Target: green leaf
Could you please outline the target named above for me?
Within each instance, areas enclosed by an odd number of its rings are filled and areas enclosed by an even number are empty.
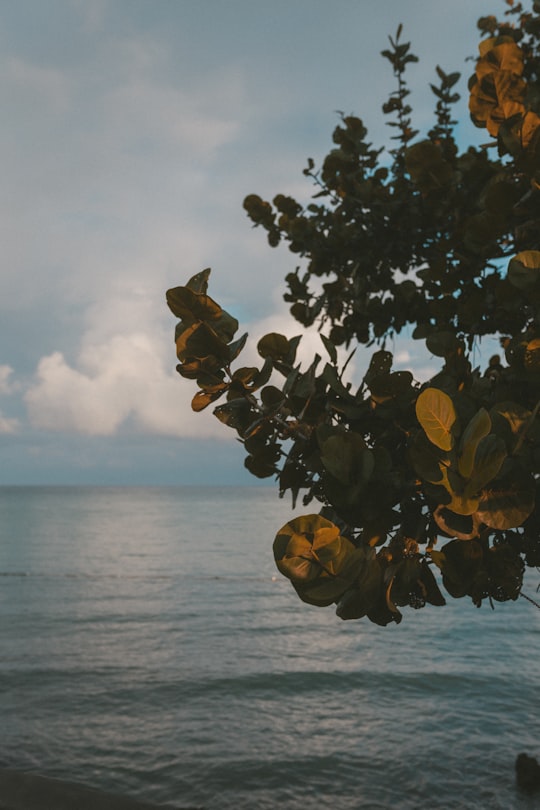
[[[461,598],[468,593],[475,579],[482,568],[484,556],[480,543],[476,539],[471,539],[467,542],[456,539],[444,545],[440,552],[431,552],[432,557],[442,573],[444,586],[453,598]]]
[[[192,411],[199,412],[203,410],[209,405],[218,399],[224,392],[228,388],[228,384],[223,384],[212,391],[208,390],[198,392],[193,398],[191,403]]]
[[[479,492],[497,476],[507,455],[506,447],[504,441],[499,437],[493,434],[489,434],[481,439],[478,443],[474,459],[474,464],[470,478],[465,489],[465,495],[472,496]]]
[[[508,267],[508,279],[513,286],[524,292],[530,292],[534,290],[540,281],[540,251],[532,250],[520,252],[510,260]]]
[[[174,315],[183,321],[186,325],[190,325],[197,321],[215,321],[222,315],[222,309],[209,295],[197,293],[187,287],[180,286],[167,291],[166,295],[167,303]]]
[[[524,355],[524,365],[527,371],[537,373],[540,371],[540,339],[536,338],[527,343]]]
[[[419,396],[416,403],[416,415],[428,438],[433,444],[443,450],[448,451],[452,449],[454,442],[452,428],[456,422],[457,416],[452,400],[447,394],[437,388],[426,388]]]
[[[236,430],[240,433],[248,427],[254,420],[255,415],[252,410],[248,401],[244,397],[233,399],[222,405],[217,406],[213,412],[216,417],[219,421]]]
[[[532,514],[535,504],[535,491],[533,479],[526,474],[514,472],[512,476],[505,479],[484,492],[481,498],[477,513],[478,519],[493,529],[502,530],[519,527]]]
[[[270,385],[263,388],[260,393],[261,401],[265,408],[272,410],[278,408],[283,402],[285,398],[282,391],[275,386]]]
[[[336,347],[330,338],[326,337],[324,334],[320,333],[320,337],[327,351],[331,361],[333,365],[337,365],[337,351]]]
[[[352,584],[360,571],[364,558],[348,539],[340,535],[339,529],[335,524],[319,515],[312,514],[295,518],[283,526],[277,534],[273,545],[274,557],[278,568],[283,575],[290,579],[301,599],[307,603],[319,606],[326,606],[338,600]]]
[[[422,480],[435,484],[440,483],[443,479],[443,472],[441,467],[439,458],[437,456],[432,443],[428,441],[426,434],[422,431],[417,431],[409,448],[410,458],[416,472]]]
[[[411,372],[407,371],[395,371],[397,372],[385,373],[373,377],[368,384],[372,394],[372,398],[376,401],[383,401],[389,398],[393,398],[411,391],[413,380],[413,376]]]
[[[482,407],[469,422],[462,435],[460,443],[460,453],[458,463],[459,474],[468,479],[472,473],[475,460],[476,450],[479,442],[490,433],[491,427],[491,419],[488,412]]]
[[[176,342],[177,354],[179,360],[183,362],[189,359],[202,359],[210,356],[220,358],[225,362],[228,358],[228,346],[205,324],[200,322],[196,322],[179,336]]]
[[[206,269],[198,273],[189,279],[186,285],[189,289],[196,293],[206,294],[208,287],[208,280],[211,273],[211,268],[206,268]]]
[[[364,380],[365,384],[369,386],[371,381],[376,377],[380,375],[389,373],[391,369],[393,357],[391,353],[384,350],[379,350],[372,355],[369,367],[365,375]]]
[[[435,521],[441,530],[449,536],[462,540],[470,540],[478,536],[478,532],[480,521],[476,513],[467,515],[461,515],[455,512],[444,505],[439,505],[433,514]]]
[[[492,408],[492,413],[495,412],[505,419],[514,435],[517,436],[531,417],[531,412],[520,404],[512,401],[507,401],[498,403]]]
[[[270,358],[273,360],[283,360],[287,357],[289,350],[289,341],[284,335],[277,333],[269,333],[261,338],[257,345],[257,350],[260,356],[264,358]]]
[[[380,596],[383,583],[382,569],[377,559],[375,549],[363,547],[357,550],[357,556],[360,561],[358,574],[352,587],[345,592],[339,601],[335,612],[342,620],[358,619],[368,614],[371,609],[376,608]]]
[[[421,565],[421,581],[425,589],[425,595],[426,601],[436,606],[443,606],[446,604],[446,600],[441,592],[429,565],[424,558]]]
[[[460,346],[460,342],[453,332],[445,331],[431,333],[426,339],[426,346],[429,352],[440,357],[445,357],[453,353]]]
[[[230,344],[228,348],[229,352],[229,362],[231,362],[237,358],[243,349],[246,343],[248,337],[248,333],[244,333],[239,339]]]
[[[351,431],[332,434],[321,443],[321,460],[326,470],[343,484],[357,483],[363,485],[368,481],[373,471],[375,462],[373,454],[368,448],[360,435]]]
[[[277,473],[276,465],[280,457],[280,448],[273,445],[263,445],[255,452],[247,456],[244,462],[244,466],[248,469],[250,473],[259,478],[267,478],[272,476]]]
[[[213,331],[222,339],[226,342],[230,342],[233,338],[239,326],[237,319],[222,309],[220,316],[217,319],[210,322],[210,325]]]
[[[354,402],[354,398],[347,387],[345,387],[339,376],[338,369],[334,366],[326,363],[320,378],[325,382],[339,398]],[[344,404],[341,401],[340,406]]]

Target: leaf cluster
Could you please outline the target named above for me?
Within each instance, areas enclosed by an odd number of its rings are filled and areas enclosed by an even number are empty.
[[[383,107],[394,132],[395,147],[387,154],[371,145],[361,118],[342,114],[333,135],[334,145],[317,170],[312,159],[303,173],[315,183],[314,199],[306,206],[281,193],[269,203],[253,193],[243,203],[252,224],[265,230],[271,247],[284,241],[300,263],[285,279],[291,314],[302,327],[317,326],[322,346],[307,369],[297,362],[298,338],[269,333],[258,342],[259,365],[235,367],[247,336],[235,338],[239,323],[208,296],[208,269],[166,294],[169,306],[180,321],[175,334],[179,373],[199,385],[191,406],[198,411],[220,400],[213,413],[236,432],[246,451],[246,468],[258,478],[275,477],[281,495],[290,491],[294,502],[318,503],[320,512],[294,519],[278,532],[274,545],[276,563],[303,601],[320,606],[334,604],[341,619],[366,617],[381,625],[401,621],[401,607],[445,604],[432,569],[435,565],[450,596],[471,598],[475,604],[518,599],[525,567],[540,564],[540,119],[540,10],[535,3],[531,11],[512,5],[506,21],[482,17],[479,55],[469,85],[469,112],[474,123],[494,139],[481,148],[458,149],[454,135],[458,74],[436,69],[434,125],[424,138],[413,127],[405,74],[416,59],[398,31],[383,56],[391,62],[398,86]],[[416,381],[412,371],[396,371],[386,342],[408,326],[441,362],[440,371],[425,385]],[[472,367],[471,350],[485,334],[500,337],[502,355],[494,355],[485,369]],[[359,384],[348,383],[345,371],[358,343],[376,348]]]

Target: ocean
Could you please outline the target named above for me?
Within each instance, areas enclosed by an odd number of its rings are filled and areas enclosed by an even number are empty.
[[[0,766],[78,782],[147,801],[210,810],[322,810],[477,810],[529,810],[540,805],[540,798],[521,792],[514,783],[514,761],[519,752],[540,756],[540,611],[526,600],[477,608],[464,600],[452,600],[443,608],[405,609],[402,624],[381,628],[366,620],[342,622],[332,610],[305,606],[275,568],[271,551],[274,534],[292,515],[289,501],[279,500],[274,488],[253,486],[156,488],[0,487]],[[537,600],[538,571],[531,571],[524,591]]]

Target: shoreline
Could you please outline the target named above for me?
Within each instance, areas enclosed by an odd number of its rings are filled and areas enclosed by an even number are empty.
[[[189,808],[185,806],[166,804],[156,804],[140,801],[129,797],[95,789],[87,785],[10,769],[0,769],[0,810],[73,810],[144,810],[203,810],[203,808]]]

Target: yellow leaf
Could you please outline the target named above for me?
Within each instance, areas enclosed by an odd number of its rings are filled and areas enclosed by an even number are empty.
[[[419,396],[416,403],[416,415],[428,438],[434,445],[445,451],[451,450],[454,443],[452,428],[456,421],[457,415],[451,398],[441,390],[434,388],[426,388]]]

